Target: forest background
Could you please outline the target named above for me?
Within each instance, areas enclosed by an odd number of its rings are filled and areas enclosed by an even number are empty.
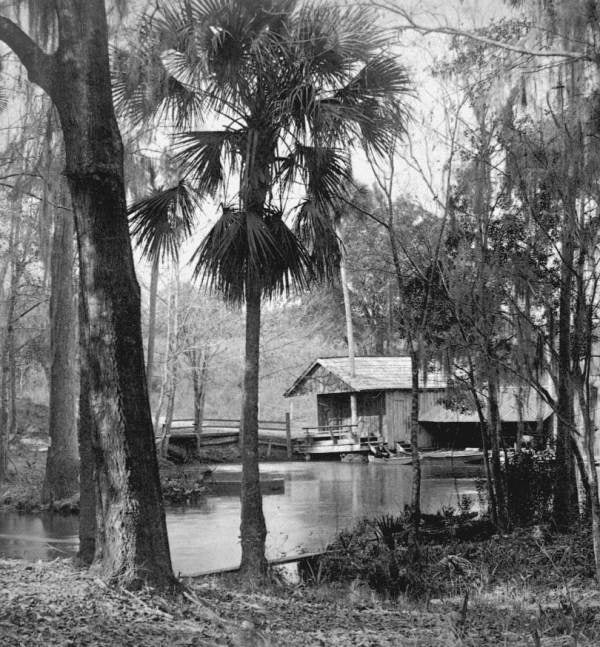
[[[61,170],[60,156],[49,150],[55,134],[46,99],[28,82],[25,70],[14,63],[13,54],[3,54],[5,91],[0,119],[5,151],[1,183],[5,213],[20,207],[22,220],[3,227],[3,329],[8,330],[9,311],[19,313],[13,325],[15,350],[11,355],[9,396],[24,413],[13,417],[15,425],[27,426],[29,405],[47,406],[50,368],[49,331],[50,284],[52,247],[61,241],[50,212],[61,207],[60,198],[50,194],[59,182]],[[161,402],[161,389],[167,389],[173,364],[169,362],[169,314],[173,289],[178,290],[179,321],[184,322],[174,349],[177,356],[175,418],[194,418],[192,352],[203,349],[206,359],[205,417],[238,417],[241,404],[241,372],[244,338],[243,315],[192,285],[189,257],[213,220],[214,205],[204,206],[199,230],[180,253],[178,288],[168,262],[161,265],[157,311],[156,369],[150,391],[154,413]],[[314,358],[346,354],[347,350],[343,300],[340,284],[313,293],[271,303],[266,309],[261,346],[260,419],[282,419],[290,404],[282,393]],[[407,32],[396,49],[419,89],[419,97],[414,99],[410,143],[400,154],[410,163],[401,165],[393,190],[395,197],[401,194],[412,210],[436,210],[436,196],[443,194],[448,150],[448,119],[443,106],[457,91],[430,76],[430,68],[442,56],[449,39],[436,34],[425,39]],[[371,244],[364,234],[377,238],[377,226],[363,219],[359,225],[348,222],[350,236],[343,236],[348,250],[349,277],[358,354],[392,354],[403,347],[390,317],[389,300],[393,270],[390,256],[382,260],[376,244]],[[150,134],[136,132],[131,142],[126,170],[130,203],[147,193],[150,163],[162,169],[163,177],[151,177],[154,183],[167,180],[168,129],[161,128]],[[427,21],[452,20],[457,27],[476,29],[507,10],[493,2],[457,3],[454,8],[447,3],[429,2],[410,14]],[[144,311],[145,340],[148,336],[151,264],[136,254]],[[297,434],[304,425],[315,424],[314,404],[310,398],[293,399],[293,428]],[[359,152],[353,161],[357,183],[378,189],[369,161]],[[113,42],[118,42],[128,30],[135,29],[136,16],[144,7],[144,0],[138,0],[113,31]],[[11,265],[8,259],[16,254],[19,258]],[[349,219],[362,217],[356,211]],[[37,408],[38,421],[44,410]]]

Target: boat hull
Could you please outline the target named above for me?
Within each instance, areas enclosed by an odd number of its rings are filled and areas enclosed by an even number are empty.
[[[458,478],[473,478],[481,475],[483,467],[483,453],[479,451],[454,451],[438,450],[429,452],[420,452],[420,457],[423,476],[433,478],[453,477]],[[381,457],[370,455],[369,462],[374,464],[407,465],[412,465],[412,455],[393,455],[389,457]]]

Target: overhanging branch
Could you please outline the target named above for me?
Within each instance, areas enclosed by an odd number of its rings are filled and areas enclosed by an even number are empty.
[[[4,42],[17,56],[28,72],[28,77],[30,81],[38,85],[50,94],[54,77],[54,57],[45,53],[18,25],[8,18],[0,15],[0,41]]]
[[[494,47],[530,57],[560,58],[572,60],[585,60],[594,62],[595,58],[582,52],[563,50],[536,50],[495,40],[476,33],[448,26],[429,26],[417,23],[408,12],[396,6],[393,2],[375,1],[371,4],[376,7],[393,13],[401,17],[407,24],[395,26],[397,31],[414,30],[424,35],[435,33],[463,37]]]

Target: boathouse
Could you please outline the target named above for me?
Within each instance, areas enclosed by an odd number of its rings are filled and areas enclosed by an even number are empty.
[[[534,446],[540,448],[546,446],[550,439],[552,432],[551,425],[552,409],[534,389],[504,385],[500,387],[499,400],[499,412],[502,428],[502,437],[506,447],[513,447],[519,437],[528,436]],[[468,406],[449,408],[439,401],[426,409],[419,412],[419,422],[421,427],[431,437],[449,447],[468,447],[481,445],[480,421],[471,398],[469,397]],[[485,395],[481,398],[485,416],[487,403]]]
[[[407,356],[395,357],[355,357],[353,375],[348,357],[318,358],[301,374],[283,396],[288,397],[312,393],[316,395],[317,418],[317,428],[304,428],[307,433],[328,428],[352,427],[359,437],[381,437],[393,448],[397,442],[410,443],[411,389],[411,359]],[[445,396],[446,381],[441,373],[432,371],[420,381],[419,406],[422,411],[428,409]],[[421,428],[419,442],[421,448],[434,445],[430,432]]]
[[[383,438],[391,449],[398,443],[410,444],[411,390],[411,360],[409,356],[389,357],[355,357],[353,375],[349,357],[316,358],[284,393],[285,397],[310,394],[316,395],[317,427],[303,427],[304,435],[317,434],[329,430],[349,430],[358,438]],[[448,398],[447,380],[441,371],[430,370],[423,378],[420,373],[419,398],[419,448],[479,447],[481,443],[479,420],[473,405],[448,409],[443,402]],[[511,386],[502,386],[500,396],[500,415],[506,446],[512,445],[519,433],[535,436],[539,445],[550,433],[551,408],[534,392]]]

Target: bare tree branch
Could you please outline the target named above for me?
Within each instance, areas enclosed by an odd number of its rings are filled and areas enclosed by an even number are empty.
[[[427,26],[416,22],[406,10],[396,6],[395,1],[374,1],[370,4],[374,7],[388,11],[397,15],[407,22],[396,27],[397,31],[413,30],[425,35],[433,33],[464,37],[494,47],[527,56],[550,58],[563,58],[573,60],[584,60],[596,62],[594,57],[583,52],[564,50],[542,50],[532,49],[495,40],[473,32],[463,30],[446,25],[438,26]]]
[[[50,95],[54,77],[55,60],[54,56],[46,54],[16,23],[4,16],[0,16],[0,41],[4,42],[17,56],[27,70],[30,81],[38,85]]]

